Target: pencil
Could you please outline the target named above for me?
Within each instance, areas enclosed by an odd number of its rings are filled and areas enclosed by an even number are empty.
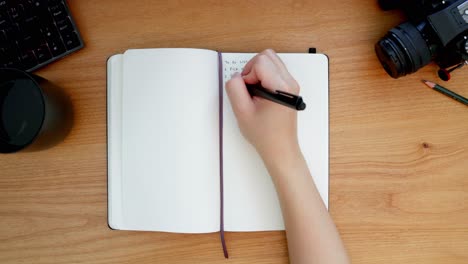
[[[464,105],[468,105],[468,99],[464,97],[437,84],[426,80],[422,80],[422,82],[432,89],[437,91],[460,102],[464,104]]]

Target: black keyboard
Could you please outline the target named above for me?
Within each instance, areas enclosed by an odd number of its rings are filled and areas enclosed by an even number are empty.
[[[73,52],[83,47],[83,42],[71,15],[65,0],[0,0],[0,67],[18,68],[27,71],[32,71]]]

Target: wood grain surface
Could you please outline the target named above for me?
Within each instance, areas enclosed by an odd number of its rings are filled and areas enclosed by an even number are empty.
[[[394,80],[384,72],[374,53],[374,43],[391,28],[405,20],[399,11],[382,12],[374,0],[282,1],[219,1],[82,0],[68,2],[85,42],[85,48],[36,72],[63,88],[73,99],[76,120],[70,135],[58,146],[42,152],[0,155],[0,263],[288,263],[285,232],[226,233],[231,259],[223,259],[218,233],[193,235],[146,232],[111,231],[107,225],[106,124],[106,58],[130,48],[181,47],[205,48],[229,52],[257,52],[269,47],[281,52],[306,52],[311,46],[330,57],[330,210],[354,263],[468,263],[468,107],[427,88],[419,81],[423,78],[436,81],[468,97],[468,71],[463,69],[453,73],[453,80],[445,84],[436,77],[437,67],[432,64],[407,77]]]

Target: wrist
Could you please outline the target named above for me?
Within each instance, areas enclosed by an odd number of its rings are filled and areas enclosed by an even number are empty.
[[[264,148],[259,150],[259,153],[268,170],[272,170],[277,171],[282,169],[282,167],[294,167],[297,162],[303,160],[303,156],[298,143],[297,142],[283,146],[276,146],[272,148]]]
[[[308,186],[313,181],[310,176],[306,162],[299,147],[296,149],[292,148],[280,155],[267,155],[261,156],[270,175],[278,193],[283,193],[297,190],[301,186]]]

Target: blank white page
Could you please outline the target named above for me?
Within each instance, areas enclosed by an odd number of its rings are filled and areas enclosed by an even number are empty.
[[[160,231],[186,233],[195,233],[214,232],[219,230],[219,186],[218,77],[218,63],[217,52],[197,49],[147,49],[145,50],[128,50],[123,56],[122,131],[122,196],[122,229]]]
[[[224,92],[224,171],[225,229],[229,231],[244,231],[283,230],[284,226],[280,206],[273,183],[261,159],[251,145],[243,138],[239,129],[228,98]],[[298,112],[298,131],[299,143],[316,185],[326,206],[328,207],[328,141],[328,58],[321,54],[279,54],[291,74],[298,82],[301,88],[300,94],[307,105],[306,110]],[[243,67],[255,54],[222,53],[224,82],[230,79],[231,74],[242,71]]]
[[[122,155],[121,146],[121,126],[122,114],[121,110],[122,106],[122,54],[117,54],[110,57],[107,62],[107,127],[108,131],[107,135],[108,149],[108,222],[110,227],[114,229],[121,229],[123,217],[122,216],[122,191],[121,179],[122,181],[121,166],[122,162],[121,159]]]

